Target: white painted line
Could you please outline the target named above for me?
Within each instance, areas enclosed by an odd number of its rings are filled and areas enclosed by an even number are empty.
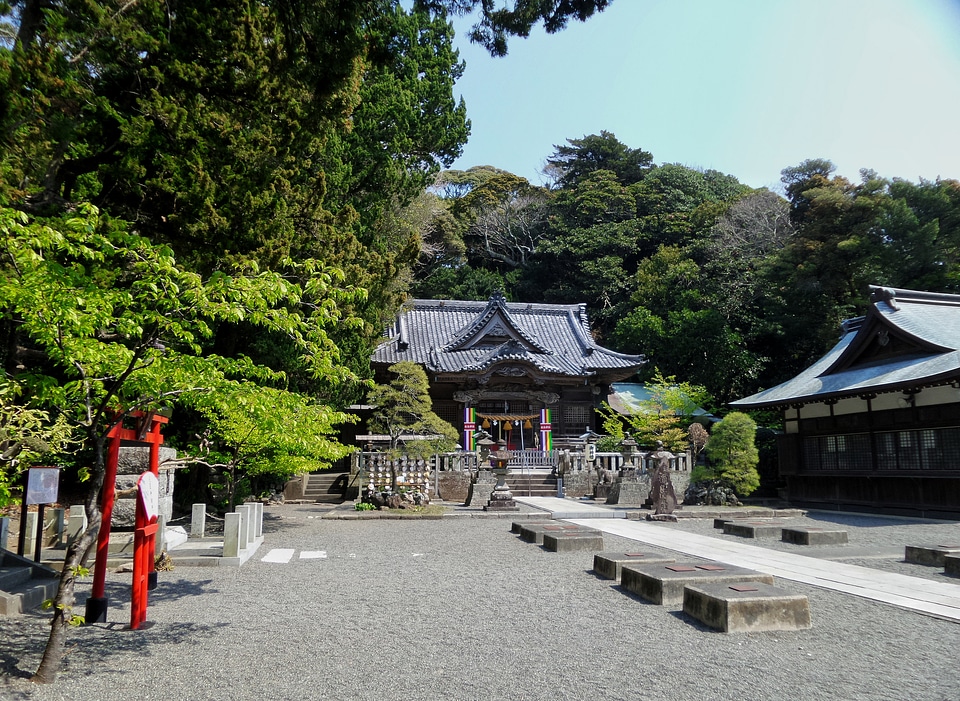
[[[327,551],[302,551],[300,554],[300,559],[327,559]]]
[[[262,558],[262,562],[287,564],[290,561],[294,553],[294,549],[272,549]]]

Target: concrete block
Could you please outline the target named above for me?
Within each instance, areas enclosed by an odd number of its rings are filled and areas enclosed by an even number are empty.
[[[558,533],[543,533],[543,548],[553,552],[594,551],[603,548],[603,537],[598,531],[567,531]]]
[[[734,535],[749,538],[776,537],[781,535],[782,524],[775,522],[749,521],[729,521],[723,525],[723,532],[727,535]]]
[[[573,524],[543,523],[529,523],[521,526],[520,531],[520,538],[526,542],[543,545],[543,537],[545,533],[579,532],[587,530]]]
[[[946,575],[960,576],[960,555],[948,555],[944,557],[944,571]]]
[[[546,516],[539,518],[531,518],[521,521],[512,521],[510,532],[519,535],[523,527],[529,525],[564,525],[560,524],[552,523],[550,519]]]
[[[782,541],[799,545],[829,545],[846,544],[848,541],[848,533],[844,530],[832,530],[812,527],[806,528],[796,527],[782,528]]]
[[[733,519],[727,518],[714,518],[713,525],[714,529],[723,529],[726,523],[730,522]]]
[[[773,576],[748,569],[715,563],[676,563],[674,564],[623,565],[621,572],[621,586],[626,590],[654,603],[663,605],[682,604],[684,595],[684,587],[716,582],[734,584],[747,581],[773,584]]]
[[[946,556],[953,556],[960,555],[960,544],[936,544],[938,545],[915,546],[905,546],[905,560],[910,563],[931,566],[944,567],[944,560]]]
[[[651,564],[666,564],[675,562],[675,559],[639,552],[624,553],[604,552],[594,554],[593,570],[599,577],[620,581],[622,565]]]
[[[708,626],[728,633],[739,632],[783,631],[807,629],[812,626],[807,596],[792,593],[762,582],[745,582],[741,584],[715,583],[693,584],[685,586],[683,598],[683,612]]]

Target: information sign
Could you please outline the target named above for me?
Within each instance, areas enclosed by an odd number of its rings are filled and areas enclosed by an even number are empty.
[[[60,468],[52,467],[34,467],[29,469],[26,496],[26,504],[51,504],[56,503],[58,499],[59,477]]]

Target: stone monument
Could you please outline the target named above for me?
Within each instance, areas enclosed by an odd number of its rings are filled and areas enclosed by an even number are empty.
[[[670,460],[675,456],[664,449],[662,441],[658,441],[656,451],[650,456],[653,460],[655,466],[652,472],[649,498],[655,510],[652,520],[666,520],[675,521],[676,517],[672,515],[677,506],[677,500],[670,472]]]

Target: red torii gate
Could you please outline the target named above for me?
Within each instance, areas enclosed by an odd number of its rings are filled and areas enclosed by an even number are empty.
[[[124,428],[121,418],[106,435],[110,441],[101,496],[101,526],[99,531],[92,592],[86,602],[85,623],[105,622],[108,602],[105,592],[105,583],[112,513],[115,499],[117,470],[121,441],[129,441],[149,444],[149,469],[155,479],[159,473],[159,448],[163,441],[160,428],[170,419],[157,413],[136,411],[129,415],[138,421],[135,429]],[[143,496],[138,488],[135,539],[135,573],[132,595],[131,628],[136,630],[145,618],[147,595],[145,581],[138,582],[137,573],[152,581],[149,589],[155,586],[154,558],[155,536],[157,530],[156,517],[145,519]],[[142,569],[149,557],[148,571],[144,573]]]

